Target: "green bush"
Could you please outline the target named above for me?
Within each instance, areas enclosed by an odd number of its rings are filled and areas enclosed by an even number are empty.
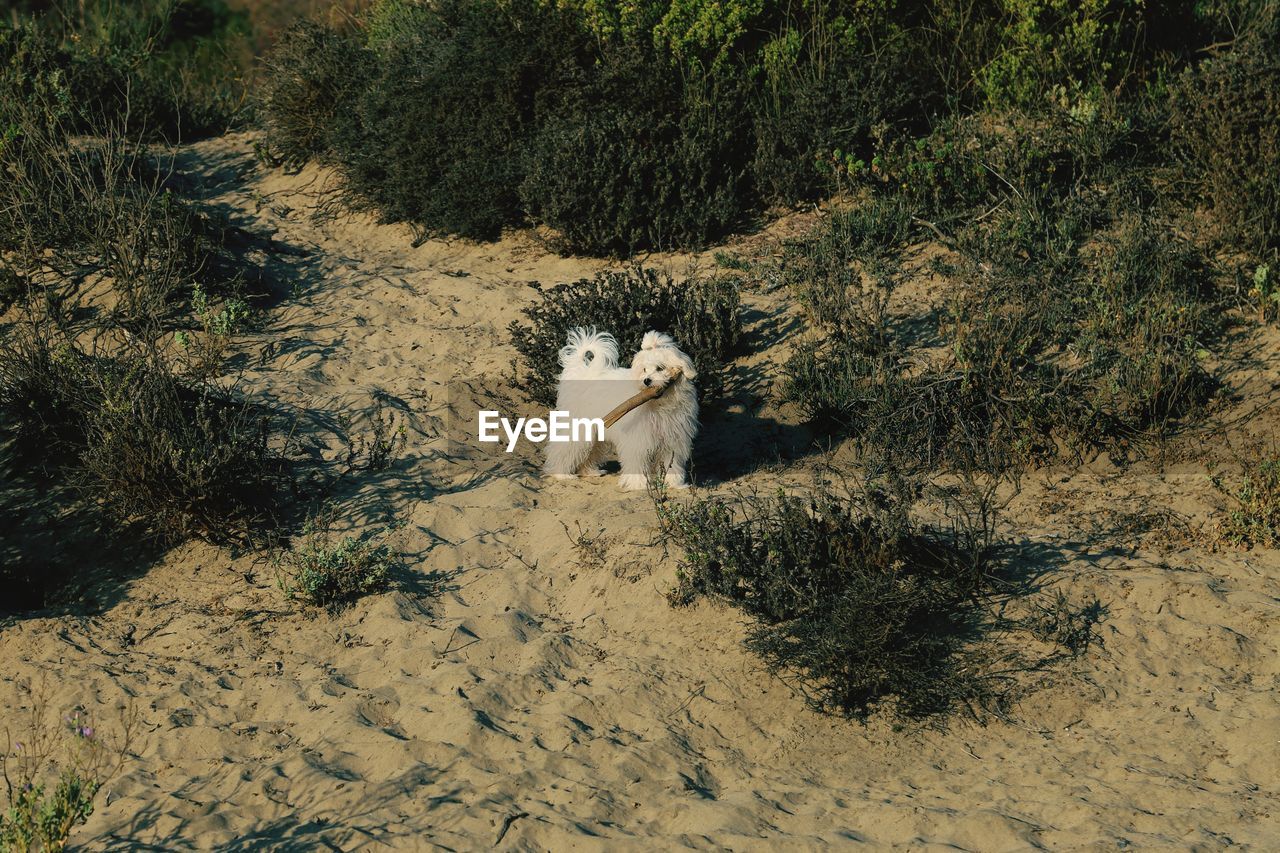
[[[1122,80],[1135,64],[1134,45],[1140,46],[1147,11],[1142,0],[1002,0],[1003,26],[1000,36],[1001,50],[978,74],[978,82],[988,102],[997,107],[1043,108],[1050,98],[1073,101],[1086,100]]]
[[[812,197],[832,182],[823,165],[835,150],[865,149],[871,125],[919,102],[922,85],[908,61],[906,15],[877,11],[871,26],[860,13],[846,17],[810,10],[794,20],[771,4],[641,6],[609,9],[593,4],[496,3],[492,0],[455,0],[438,5],[385,0],[374,7],[367,21],[365,53],[336,34],[311,29],[285,40],[270,63],[263,117],[274,147],[292,164],[330,147],[352,202],[417,225],[421,234],[450,233],[486,239],[525,219],[550,227],[561,250],[624,256],[644,248],[700,247],[742,221],[765,199],[791,201]],[[811,24],[816,30],[793,55],[775,46],[789,44],[789,34]],[[750,96],[762,74],[769,78],[768,95]],[[761,32],[781,30],[767,49]]]
[[[1080,369],[1090,427],[1101,435],[1123,439],[1144,434],[1165,435],[1178,423],[1202,408],[1214,391],[1214,383],[1202,364],[1202,342],[1215,336],[1220,314],[1209,297],[1203,265],[1189,246],[1141,221],[1126,225],[1090,259],[1077,335],[1071,346],[1084,363]]]
[[[657,508],[665,532],[685,553],[672,602],[684,605],[703,595],[728,600],[755,619],[746,643],[775,671],[792,676],[817,709],[864,716],[878,703],[889,702],[901,717],[930,716],[966,706],[990,706],[1000,702],[971,647],[985,596],[992,590],[989,563],[993,517],[983,512],[965,531],[930,528],[910,518],[916,487],[906,480],[889,478],[845,496],[820,488],[807,494],[710,498],[690,502],[660,501]]]
[[[723,371],[738,343],[742,330],[737,282],[726,277],[696,278],[681,282],[653,270],[635,267],[623,271],[607,272],[540,292],[540,300],[523,311],[530,324],[511,323],[510,330],[513,344],[528,368],[524,387],[536,402],[554,404],[559,371],[558,354],[571,328],[592,325],[616,336],[624,361],[639,350],[644,333],[653,329],[670,334],[693,361],[697,369],[700,397],[713,400],[722,389]]]
[[[26,75],[57,74],[68,92],[68,104],[80,130],[95,131],[110,123],[138,138],[177,140],[222,132],[243,117],[252,55],[248,18],[244,12],[233,12],[223,0],[149,0],[124,5],[106,0],[57,0],[18,17],[17,34],[43,42],[43,50],[8,56],[10,68]],[[7,21],[0,30],[14,30]]]
[[[310,159],[325,156],[330,150],[330,134],[340,115],[355,108],[355,101],[372,69],[373,56],[361,47],[355,36],[310,22],[302,22],[285,31],[270,56],[267,71],[258,92],[262,125],[268,150],[288,165],[298,166]]]
[[[887,8],[862,9],[851,21],[813,16],[813,21],[794,21],[761,50],[763,84],[757,88],[753,106],[755,144],[750,163],[755,185],[764,202],[792,204],[839,190],[844,173],[864,167],[872,153],[873,128],[886,123],[917,122],[929,102],[936,99],[936,88],[912,44],[923,40],[923,32],[906,28],[908,13],[890,3]]]
[[[1251,27],[1237,37],[1230,49],[1220,50],[1195,68],[1185,72],[1171,89],[1170,139],[1198,197],[1212,206],[1213,219],[1223,236],[1245,250],[1262,257],[1280,249],[1280,30],[1280,10],[1272,5],[1269,12],[1254,19]]]
[[[153,532],[172,541],[196,535],[216,542],[249,541],[251,534],[267,524],[283,469],[281,461],[268,445],[271,434],[268,417],[213,386],[193,387],[151,365],[132,362],[92,377],[89,391],[99,402],[88,414],[86,439],[75,480],[87,494],[123,521],[143,520]]]
[[[450,0],[437,4],[414,6],[408,22],[377,44],[378,61],[353,110],[339,114],[329,138],[351,202],[375,208],[388,221],[410,221],[424,234],[445,233],[490,239],[522,217],[519,194],[523,176],[524,153],[535,130],[539,102],[565,78],[578,74],[584,63],[585,34],[568,13],[534,0],[500,3],[489,0]]]
[[[286,471],[277,452],[270,447],[269,420],[261,413],[213,384],[180,378],[160,362],[137,354],[90,358],[69,341],[33,333],[15,333],[0,346],[0,407],[8,414],[9,430],[26,458],[47,469],[60,470],[89,502],[120,522],[139,523],[161,540],[174,541],[196,535],[216,542],[245,542],[268,521]]]
[[[323,513],[309,519],[303,530],[302,541],[277,557],[278,580],[282,591],[290,598],[296,598],[314,606],[334,609],[350,603],[365,595],[385,589],[388,585],[394,560],[389,548],[369,537],[335,536],[331,533],[332,515]]]
[[[1102,196],[1089,181],[1111,169],[1086,158],[1048,160],[1075,175],[1062,187],[1053,176],[1010,180],[1013,188],[983,221],[964,226],[956,260],[938,268],[953,284],[953,297],[941,307],[937,338],[922,346],[917,333],[887,309],[901,273],[897,258],[902,245],[918,226],[902,199],[874,201],[828,218],[808,236],[785,247],[779,274],[816,323],[818,335],[800,346],[788,364],[780,392],[813,422],[890,454],[910,469],[972,465],[984,434],[992,455],[978,452],[980,467],[1008,465],[1092,446],[1121,450],[1139,441],[1159,440],[1204,410],[1216,387],[1204,366],[1205,346],[1220,334],[1220,307],[1196,250],[1149,219],[1119,218],[1133,197],[1120,192]]]
[[[788,241],[784,246],[779,268],[780,278],[818,326],[857,338],[881,335],[887,299],[901,275],[899,254],[916,232],[910,205],[900,198],[873,198],[861,204],[832,210],[821,225],[804,238]]]
[[[750,203],[744,165],[749,128],[742,88],[732,77],[680,72],[661,55],[636,49],[620,49],[606,53],[596,81],[544,118],[540,132],[532,139],[520,196],[529,217],[558,231],[558,247],[565,251],[624,256],[646,248],[700,247],[738,223]]]

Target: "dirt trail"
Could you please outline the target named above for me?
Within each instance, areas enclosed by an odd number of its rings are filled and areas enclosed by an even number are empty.
[[[364,429],[377,401],[408,437],[405,451],[390,469],[349,478],[337,489],[338,517],[355,530],[392,523],[407,566],[396,591],[366,599],[337,616],[298,611],[280,599],[269,565],[200,544],[182,546],[111,591],[97,615],[59,614],[19,620],[0,629],[0,701],[12,709],[15,678],[48,675],[57,704],[108,707],[135,696],[146,728],[136,763],[112,784],[79,840],[91,848],[236,849],[474,849],[813,847],[849,842],[990,851],[1053,848],[1280,846],[1280,703],[1280,560],[1275,552],[1162,551],[1082,528],[1082,521],[1161,504],[1200,519],[1212,508],[1202,469],[1038,474],[1012,506],[1007,535],[1072,591],[1097,595],[1106,609],[1102,648],[1023,705],[1020,723],[912,733],[816,716],[740,647],[744,627],[736,612],[706,604],[675,610],[666,603],[675,563],[655,541],[655,518],[648,497],[618,491],[615,480],[544,484],[532,458],[461,450],[445,436],[449,406],[507,395],[513,356],[505,330],[532,294],[525,281],[553,283],[593,273],[601,262],[558,258],[519,235],[491,245],[430,241],[414,249],[408,230],[357,217],[318,226],[306,214],[323,172],[288,175],[254,166],[251,136],[238,134],[185,149],[179,167],[246,230],[273,236],[282,286],[292,288],[234,364],[246,387],[299,416],[300,430],[319,436],[354,412],[353,432]],[[715,480],[770,487],[777,474],[747,464],[753,453],[795,439],[795,429],[770,410],[738,406],[706,429],[737,437],[728,451],[710,436],[699,445]],[[762,387],[794,324],[777,294],[748,293],[745,301],[754,344],[773,346],[743,363],[742,381]],[[604,541],[604,565],[578,553],[565,529]],[[320,451],[330,461],[343,453],[332,441]]]

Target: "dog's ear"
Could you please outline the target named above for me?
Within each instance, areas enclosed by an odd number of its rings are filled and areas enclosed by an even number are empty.
[[[684,377],[689,380],[696,378],[697,372],[691,359],[684,353],[677,349],[673,348],[674,356],[679,366]]]
[[[649,331],[644,335],[641,345],[641,350],[651,350],[674,345],[674,341],[670,336],[660,332],[654,331]]]

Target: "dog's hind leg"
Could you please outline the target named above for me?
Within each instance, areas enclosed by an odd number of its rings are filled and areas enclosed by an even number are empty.
[[[603,463],[607,455],[606,445],[597,441],[593,446],[587,458],[582,464],[578,471],[579,476],[594,478],[604,475]]]
[[[593,452],[594,442],[548,442],[546,446],[546,460],[543,467],[544,472],[554,478],[561,479],[574,479]]]

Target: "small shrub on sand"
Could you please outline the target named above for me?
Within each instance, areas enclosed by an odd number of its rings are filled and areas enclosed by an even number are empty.
[[[0,407],[8,414],[9,428],[23,457],[50,471],[61,471],[88,500],[121,522],[139,522],[159,538],[172,542],[195,535],[213,541],[245,541],[268,520],[286,473],[279,451],[271,446],[270,418],[212,383],[180,377],[158,360],[134,354],[89,356],[67,340],[28,331],[11,337],[0,346]]]
[[[788,242],[784,247],[779,271],[780,278],[818,326],[844,335],[881,337],[885,330],[887,301],[901,274],[898,256],[915,231],[909,205],[900,198],[876,198],[850,208],[833,210],[818,228],[805,238]],[[879,340],[872,343],[878,348],[887,342]]]
[[[301,541],[277,557],[278,582],[282,590],[289,598],[302,600],[310,605],[332,609],[348,604],[365,595],[380,591],[388,586],[394,558],[389,548],[371,537],[337,536],[332,533],[332,512],[326,512],[313,517],[304,525]]]
[[[1280,277],[1270,264],[1260,264],[1254,268],[1247,296],[1256,307],[1258,319],[1263,322],[1275,320],[1280,314]]]
[[[628,365],[646,331],[657,330],[670,334],[693,361],[698,370],[698,388],[703,399],[714,398],[721,390],[723,369],[736,347],[742,330],[737,280],[724,277],[697,277],[681,282],[651,269],[635,267],[628,270],[599,273],[595,277],[540,290],[538,301],[523,310],[530,324],[511,323],[510,330],[513,343],[526,365],[525,388],[536,402],[554,404],[559,373],[558,350],[564,346],[569,329],[579,326],[594,326],[617,337],[621,359]]]
[[[1231,506],[1219,524],[1219,535],[1233,545],[1274,548],[1280,545],[1280,449],[1274,447],[1269,450],[1256,448],[1241,457],[1241,475],[1232,483],[1216,472],[1210,478],[1215,488],[1230,500]]]
[[[18,853],[63,851],[75,829],[93,815],[95,798],[105,783],[119,773],[128,757],[136,729],[137,719],[126,712],[119,732],[113,735],[103,732],[83,709],[76,708],[66,715],[61,726],[49,719],[48,697],[41,687],[33,691],[29,685],[23,688],[30,704],[22,720],[24,729],[16,732],[7,728],[4,750],[0,755],[0,776],[4,780],[7,806],[0,814],[0,850]]]
[[[211,384],[193,386],[145,361],[128,361],[90,372],[89,394],[99,405],[86,412],[87,432],[75,479],[84,491],[122,520],[143,520],[157,533],[172,541],[196,535],[213,541],[246,541],[254,530],[267,524],[284,466],[269,444],[271,432],[267,416]]]
[[[1191,247],[1146,222],[1124,224],[1114,239],[1105,242],[1088,262],[1088,273],[1072,347],[1083,360],[1079,379],[1085,384],[1085,422],[1080,429],[1088,438],[1112,439],[1168,435],[1177,424],[1201,409],[1213,393],[1214,383],[1202,364],[1203,343],[1214,335],[1219,323],[1206,283],[1204,267]]]
[[[686,502],[659,500],[658,512],[666,533],[685,552],[672,602],[685,605],[703,594],[731,602],[755,618],[746,642],[773,670],[794,677],[815,707],[825,710],[865,716],[878,702],[889,701],[903,717],[929,716],[969,704],[980,707],[998,699],[975,663],[971,641],[980,617],[978,602],[991,590],[990,558],[993,516],[985,511],[965,528],[940,529],[921,524],[910,517],[917,487],[904,479],[891,477],[847,496],[819,487],[807,494],[702,499]]]
[[[5,254],[4,267],[41,292],[55,311],[67,310],[95,286],[108,286],[112,295],[96,308],[108,316],[100,319],[136,330],[147,324],[172,323],[199,286],[211,294],[238,288],[239,269],[224,245],[224,231],[215,219],[172,192],[153,153],[129,139],[122,125],[106,126],[92,140],[77,136],[74,111],[66,106],[70,94],[58,74],[46,74],[29,90],[0,78],[0,91],[21,96],[0,101],[0,123],[8,125],[11,137],[0,143],[0,168],[7,178],[0,183],[0,251]]]

